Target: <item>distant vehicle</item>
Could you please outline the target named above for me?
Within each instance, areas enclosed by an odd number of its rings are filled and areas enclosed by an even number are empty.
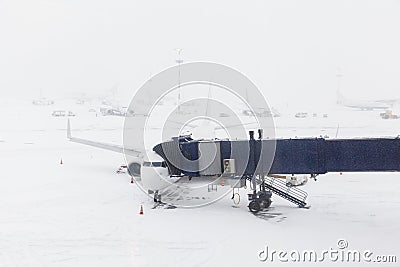
[[[110,115],[113,116],[125,116],[125,112],[121,111],[121,110],[109,107],[101,107],[100,109],[100,113],[104,116]]]
[[[135,115],[134,111],[130,109],[127,107],[123,107],[120,109],[121,111],[124,115],[124,116],[131,117],[135,116]]]
[[[34,100],[33,99],[32,104],[36,105],[43,106],[53,105],[54,103],[54,101],[53,100],[49,100],[45,98],[42,98],[38,99]]]
[[[68,111],[68,112],[64,110],[55,110],[54,112],[53,110],[52,116],[55,117],[66,117],[64,116],[72,117],[76,115],[71,111]]]
[[[52,116],[57,117],[65,117],[66,115],[66,111],[64,110],[55,110],[54,112],[53,110]]]
[[[390,110],[386,110],[385,112],[381,113],[380,114],[381,118],[384,119],[399,119],[399,115],[392,114],[394,113]]]
[[[308,181],[308,176],[306,175],[287,175],[286,178],[286,184],[288,187],[293,186],[300,186],[305,185]]]
[[[304,112],[299,112],[295,114],[295,117],[298,118],[307,118],[308,117],[308,113]]]
[[[276,109],[272,108],[271,110],[264,108],[260,108],[256,110],[243,110],[243,115],[248,116],[269,117],[280,117],[281,115]]]
[[[328,118],[328,114],[323,114],[323,118]]]
[[[243,110],[243,115],[248,116],[254,116],[254,113],[250,110]]]

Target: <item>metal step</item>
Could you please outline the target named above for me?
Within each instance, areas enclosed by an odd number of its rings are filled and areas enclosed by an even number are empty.
[[[270,190],[275,194],[303,208],[307,205],[305,201],[308,195],[305,191],[302,190],[295,187],[291,187],[287,186],[284,182],[278,179],[269,177],[265,177],[265,187]]]

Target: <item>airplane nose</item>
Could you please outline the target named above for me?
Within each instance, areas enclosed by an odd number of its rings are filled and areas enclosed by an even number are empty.
[[[162,170],[159,170],[158,168],[154,170],[156,171],[155,172],[159,175],[161,176],[162,174]]]

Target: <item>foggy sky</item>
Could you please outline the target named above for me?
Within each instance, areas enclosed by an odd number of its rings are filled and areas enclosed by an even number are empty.
[[[272,102],[299,101],[334,101],[337,84],[336,74],[340,68],[342,75],[342,94],[354,98],[371,98],[400,97],[400,2],[396,0],[357,1],[341,0],[324,1],[318,0],[298,1],[132,1],[38,0],[32,1],[0,0],[0,91],[2,96],[30,98],[39,96],[39,92],[43,92],[44,96],[57,97],[73,93],[92,94],[103,93],[117,85],[119,97],[128,98],[150,76],[174,64],[176,56],[175,48],[183,48],[182,57],[185,61],[208,61],[222,63],[240,70],[252,79]]]

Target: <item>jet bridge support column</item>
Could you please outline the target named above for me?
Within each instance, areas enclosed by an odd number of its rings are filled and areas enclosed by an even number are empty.
[[[250,152],[247,169],[246,168],[246,172],[249,172],[249,169],[254,169],[255,163],[256,165],[255,158],[255,148],[254,131],[249,131],[249,144]],[[253,192],[253,194],[256,194],[257,184],[256,178],[256,174],[252,171],[251,177],[251,181]]]
[[[258,141],[254,140],[254,132],[252,131],[249,132],[250,140],[249,139],[250,149],[250,155],[249,162],[247,170],[247,174],[250,179],[251,187],[253,191],[252,194],[248,194],[248,200],[250,201],[248,206],[251,212],[255,213],[270,206],[272,202],[271,200],[272,194],[271,190],[266,190],[265,181],[265,175],[262,171],[262,164],[259,169],[259,154],[262,149],[262,137],[263,133],[262,129],[258,129]],[[259,190],[257,193],[257,184],[259,184]]]
[[[256,213],[263,209],[264,209],[268,208],[271,204],[272,203],[271,199],[272,195],[272,192],[268,190],[268,192],[266,189],[264,175],[254,175],[252,178],[252,182],[254,181],[253,180],[260,183],[260,187],[258,193],[257,191],[257,187],[255,186],[252,194],[248,194],[249,203],[248,207],[251,212]]]

